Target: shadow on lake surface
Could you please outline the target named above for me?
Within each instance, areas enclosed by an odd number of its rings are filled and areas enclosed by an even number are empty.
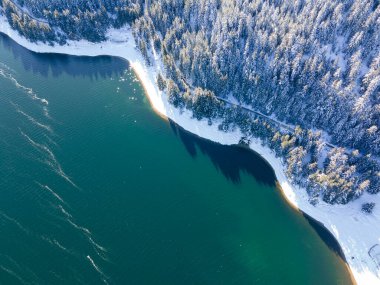
[[[31,71],[46,77],[51,73],[55,78],[65,73],[75,77],[90,77],[91,79],[104,78],[109,78],[116,75],[121,76],[129,67],[129,63],[126,61],[116,57],[106,56],[97,56],[95,60],[94,57],[79,56],[75,56],[59,54],[37,53],[30,51],[19,45],[7,36],[0,33],[0,41],[3,47],[11,52],[15,59],[20,59],[23,66],[27,71]]]
[[[0,42],[3,47],[11,52],[15,58],[20,60],[26,70],[39,74],[46,77],[51,73],[56,78],[64,73],[76,77],[88,77],[95,80],[98,78],[109,78],[116,75],[122,75],[129,66],[127,61],[115,57],[105,56],[96,57],[96,58],[83,56],[79,57],[55,54],[41,54],[32,52],[24,48],[16,43],[7,36],[0,34]],[[276,178],[273,170],[269,164],[256,153],[248,149],[238,146],[228,146],[219,144],[199,137],[184,130],[172,121],[169,121],[173,131],[180,139],[184,145],[187,151],[193,158],[197,157],[199,151],[209,157],[216,168],[229,180],[236,184],[240,183],[241,179],[241,173],[244,172],[255,178],[258,182],[272,187],[276,187]],[[345,261],[345,257],[338,243],[332,234],[320,223],[305,214],[303,215],[327,246]]]
[[[322,239],[329,248],[331,250],[336,254],[346,263],[346,259],[342,249],[341,248],[338,242],[335,238],[332,233],[331,233],[327,230],[323,224],[306,214],[302,212],[302,214],[304,217],[313,228],[321,239]]]
[[[273,170],[267,162],[256,153],[249,149],[237,145],[235,146],[228,146],[216,143],[199,137],[186,131],[171,120],[169,120],[173,132],[180,138],[189,154],[194,158],[196,157],[199,151],[209,157],[217,169],[229,180],[236,184],[241,182],[241,172],[245,172],[254,177],[258,182],[266,185],[275,187],[276,178]]]
[[[217,169],[221,171],[224,176],[235,184],[240,183],[240,174],[242,171],[251,175],[259,182],[269,186],[276,187],[276,179],[274,171],[266,161],[256,153],[249,149],[235,145],[236,146],[228,146],[219,144],[199,137],[186,131],[171,120],[169,120],[172,129],[176,135],[180,138],[189,154],[194,158],[198,155],[198,150],[209,157]],[[342,250],[339,244],[333,235],[322,224],[306,214],[301,212],[304,217],[322,240],[324,241],[327,246],[345,262],[347,261]]]

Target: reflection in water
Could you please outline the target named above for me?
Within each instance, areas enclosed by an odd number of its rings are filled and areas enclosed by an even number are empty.
[[[193,157],[197,157],[197,149],[199,149],[203,154],[208,156],[218,170],[220,170],[223,175],[234,183],[239,183],[241,179],[240,173],[243,171],[251,175],[260,183],[262,183],[268,186],[275,186],[276,177],[273,170],[264,159],[263,159],[256,153],[249,149],[238,146],[228,146],[215,143],[191,134],[170,120],[170,125],[175,134],[179,137],[184,144],[189,154]]]
[[[63,73],[66,73],[74,77],[89,77],[95,80],[98,78],[109,78],[113,76],[121,76],[129,66],[128,62],[115,57],[105,56],[99,56],[95,62],[92,57],[85,57],[83,56],[79,57],[57,54],[35,53],[26,49],[19,45],[14,44],[8,36],[2,36],[2,44],[4,48],[11,51],[15,59],[20,59],[25,70],[40,74],[47,78],[50,70],[53,76],[57,77]]]
[[[243,171],[255,177],[258,182],[274,187],[276,179],[273,169],[257,154],[253,151],[249,149],[237,146],[227,146],[211,142],[191,134],[170,120],[170,125],[175,134],[179,136],[189,154],[193,157],[197,157],[197,149],[209,157],[217,169],[221,171],[225,177],[236,183],[240,183],[240,173]],[[333,235],[319,222],[307,215],[303,213],[303,215],[319,236],[333,252],[334,252],[344,261],[346,261],[344,254],[339,244]],[[219,155],[223,152],[223,156]]]
[[[129,101],[126,92],[143,99],[143,90],[128,72],[122,80],[111,82],[124,72],[128,65],[124,60],[108,57],[75,57],[33,53],[0,36],[1,67],[26,86],[36,88],[39,98],[45,98],[48,104],[25,95],[30,89],[7,85],[8,92],[0,92],[0,190],[0,223],[2,230],[0,237],[0,281],[9,284],[27,282],[35,283],[112,284],[347,284],[344,271],[327,259],[332,256],[299,215],[294,215],[279,198],[274,188],[275,177],[272,169],[260,156],[247,149],[216,144],[190,134],[171,122],[171,130],[155,116],[144,100]],[[245,173],[254,177],[261,185],[245,179]],[[51,118],[40,112],[42,107],[51,112]],[[73,181],[80,186],[81,191],[73,191]],[[125,113],[130,120],[138,123],[126,123]],[[160,154],[154,162],[151,155],[156,153]],[[210,160],[219,172],[210,167]],[[121,86],[119,95],[114,91]],[[226,178],[235,183],[226,183]],[[177,167],[179,161],[184,167]]]
[[[319,222],[311,217],[304,213],[303,214],[303,215],[310,225],[312,226],[319,236],[333,252],[335,252],[342,260],[346,262],[346,259],[342,249],[339,244],[337,240],[335,238],[324,226],[324,225]]]

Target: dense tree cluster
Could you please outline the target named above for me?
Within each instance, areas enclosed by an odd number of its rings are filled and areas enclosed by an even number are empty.
[[[358,149],[363,153],[380,154],[380,107],[379,103],[380,75],[380,55],[379,51],[380,37],[380,10],[376,1],[302,1],[228,1],[213,0],[209,1],[153,1],[149,9],[149,14],[157,31],[163,36],[163,43],[185,77],[191,80],[193,86],[209,89],[221,97],[233,96],[241,102],[252,106],[265,114],[275,114],[280,120],[313,128],[324,130],[330,134],[332,142],[354,149]]]
[[[258,137],[272,148],[287,166],[287,175],[294,183],[302,185],[308,190],[312,201],[317,201],[319,197],[330,203],[345,203],[360,196],[363,192],[376,193],[380,191],[380,168],[379,163],[380,145],[380,8],[377,1],[288,1],[236,0],[232,1],[212,0],[205,1],[185,0],[159,0],[151,2],[144,16],[146,25],[139,25],[139,31],[146,29],[150,32],[138,32],[137,38],[149,47],[155,36],[160,35],[162,55],[168,78],[178,85],[182,100],[191,102],[181,104],[192,109],[195,117],[211,117],[209,110],[192,103],[199,89],[220,99],[236,102],[260,112],[263,116],[251,114],[243,109],[226,104],[214,104],[215,113],[224,120],[219,128],[226,131],[237,126],[241,129],[246,137]],[[286,123],[290,128],[285,128],[275,121]]]
[[[330,203],[346,203],[360,196],[363,192],[376,193],[380,191],[380,6],[377,0],[349,0],[345,1],[301,0],[270,1],[256,0],[109,0],[88,1],[82,0],[19,0],[17,5],[22,8],[12,7],[12,0],[0,0],[9,20],[13,26],[31,39],[37,39],[44,28],[27,30],[28,23],[36,19],[24,15],[26,11],[38,19],[43,19],[47,29],[59,39],[76,39],[83,38],[93,41],[104,40],[106,28],[130,23],[137,45],[149,65],[153,48],[161,56],[166,72],[158,76],[157,82],[161,90],[165,90],[171,103],[176,107],[191,109],[196,119],[207,118],[212,124],[212,119],[221,118],[222,122],[219,127],[223,132],[239,127],[247,140],[258,138],[272,149],[284,161],[289,179],[307,189],[312,203],[321,198]]]
[[[7,17],[13,28],[18,30],[32,40],[36,40],[49,41],[54,40],[63,43],[68,39],[74,40],[85,39],[95,42],[105,40],[105,34],[108,28],[113,27],[120,27],[126,23],[130,23],[142,14],[141,1],[125,0],[100,0],[96,1],[78,0],[69,1],[65,0],[1,0],[0,4],[6,12]],[[55,31],[54,37],[33,36],[30,31],[24,29],[27,23],[25,23],[24,17],[28,18],[39,25],[46,26]],[[33,32],[36,33],[36,28]]]
[[[317,203],[320,198],[329,203],[346,203],[358,197],[365,191],[372,193],[377,193],[380,185],[379,165],[370,158],[365,156],[361,156],[357,153],[349,153],[343,148],[332,148],[326,145],[322,138],[320,131],[306,130],[297,125],[293,130],[279,128],[278,124],[261,116],[256,115],[237,107],[224,109],[223,116],[223,123],[218,127],[224,131],[229,131],[238,126],[246,138],[259,138],[264,145],[268,145],[283,162],[287,166],[286,170],[286,174],[291,181],[296,184],[303,187],[307,190],[310,197],[310,202]],[[358,169],[360,165],[363,169]],[[357,159],[361,160],[359,163]]]
[[[1,6],[9,22],[13,29],[17,30],[23,35],[33,41],[41,40],[47,42],[51,42],[57,39],[55,32],[46,21],[44,21],[37,19],[28,13],[26,13],[20,6],[13,2],[9,0],[0,0]]]

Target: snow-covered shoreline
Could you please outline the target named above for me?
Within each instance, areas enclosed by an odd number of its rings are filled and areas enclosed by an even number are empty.
[[[285,175],[284,168],[281,162],[268,148],[261,145],[259,141],[251,141],[250,148],[262,156],[273,168],[284,195],[290,204],[320,222],[332,233],[339,243],[345,255],[347,262],[358,285],[380,285],[380,195],[373,195],[365,194],[359,199],[347,205],[331,205],[321,202],[315,207],[309,203],[306,191],[290,184]],[[225,133],[218,130],[217,123],[210,126],[206,120],[198,121],[191,118],[191,112],[187,111],[181,113],[167,102],[166,95],[159,90],[156,83],[157,74],[163,69],[160,60],[156,55],[152,66],[147,67],[142,56],[135,46],[131,31],[127,28],[109,31],[108,35],[109,41],[95,44],[85,41],[70,42],[64,46],[53,46],[32,43],[22,37],[10,27],[4,16],[0,15],[0,32],[5,34],[24,47],[32,51],[42,53],[58,53],[79,56],[97,56],[104,55],[120,57],[128,61],[140,80],[153,107],[161,115],[171,119],[186,130],[199,136],[225,145],[238,144],[242,134],[238,131]],[[372,214],[368,215],[361,212],[361,205],[366,202],[375,202],[376,205]],[[368,254],[371,248],[372,257]]]

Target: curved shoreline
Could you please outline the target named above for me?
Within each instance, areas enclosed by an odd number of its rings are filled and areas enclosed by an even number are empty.
[[[268,147],[262,146],[260,141],[254,139],[248,146],[267,161],[273,169],[282,193],[292,207],[302,212],[323,225],[337,240],[346,258],[346,261],[357,284],[374,285],[380,284],[380,251],[379,260],[375,260],[368,253],[373,246],[380,243],[380,195],[373,196],[365,193],[360,199],[346,205],[331,205],[321,202],[315,207],[310,204],[305,190],[291,184],[285,176],[284,167],[281,162]],[[168,118],[175,122],[185,130],[203,138],[226,145],[238,144],[241,134],[239,130],[227,133],[219,131],[215,122],[211,127],[206,120],[197,121],[193,119],[190,111],[181,112],[169,104],[164,93],[159,90],[155,82],[157,74],[164,69],[159,58],[155,53],[153,66],[147,67],[141,54],[136,48],[130,29],[126,27],[119,30],[110,30],[108,34],[109,41],[95,44],[85,41],[71,42],[64,46],[51,46],[44,44],[31,43],[20,35],[10,27],[4,16],[0,15],[0,31],[25,48],[38,53],[55,53],[79,56],[98,56],[103,55],[120,57],[128,61],[139,79],[154,110],[164,118]],[[372,215],[367,215],[361,212],[361,204],[367,202],[376,202],[376,206]]]
[[[307,221],[311,227],[315,230],[318,235],[333,252],[339,256],[345,267],[346,267],[353,285],[360,285],[363,283],[358,283],[358,281],[355,277],[354,273],[347,260],[342,247],[337,239],[331,231],[320,221],[316,219],[309,215],[301,209],[295,206],[288,198],[285,194],[281,187],[282,186],[277,182],[277,187],[280,191],[282,196],[290,207],[295,211],[299,212]],[[328,234],[329,234],[333,240],[332,242],[336,244],[336,249],[329,245],[329,242],[325,238],[321,236],[320,231],[315,226],[322,228]]]
[[[352,285],[358,284],[356,280],[344,254],[343,250],[338,241],[332,233],[325,227],[323,223],[315,219],[311,216],[304,212],[293,204],[291,202],[288,198],[284,193],[281,186],[278,182],[277,177],[275,182],[277,190],[278,190],[288,206],[294,211],[298,214],[303,216],[319,237],[327,246],[327,247],[337,255],[342,263],[347,269]],[[250,147],[244,145],[238,144],[231,144],[230,147],[237,147],[245,149],[252,152],[261,157],[266,165],[272,170],[275,176],[275,170],[269,162],[263,158],[260,154]],[[194,134],[188,131],[177,124],[176,127],[182,129],[182,131],[194,136]],[[200,139],[207,140],[202,137],[196,136]],[[175,123],[169,119],[171,122]]]

